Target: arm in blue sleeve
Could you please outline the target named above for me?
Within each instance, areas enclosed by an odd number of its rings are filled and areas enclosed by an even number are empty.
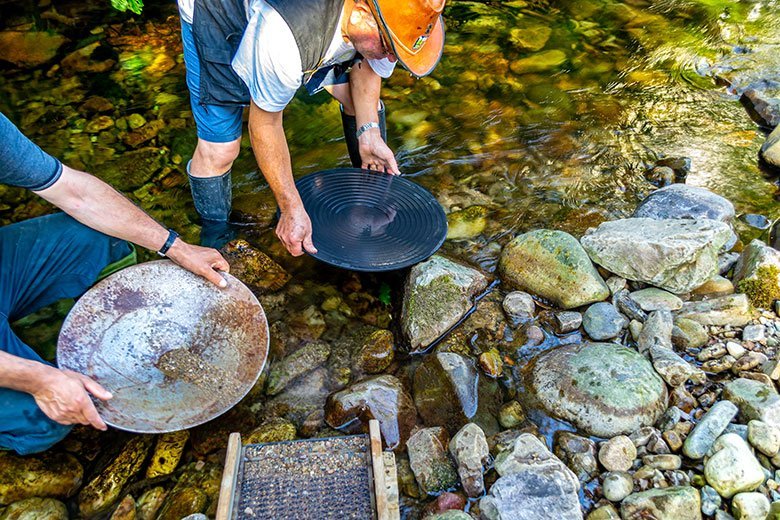
[[[62,166],[61,162],[45,152],[21,133],[18,128],[0,112],[0,183],[35,190],[43,190],[53,185],[60,178],[62,171]]]

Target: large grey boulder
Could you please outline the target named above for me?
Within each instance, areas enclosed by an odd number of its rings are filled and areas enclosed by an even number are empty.
[[[578,496],[579,482],[576,476],[556,457],[547,448],[540,440],[531,434],[526,433],[519,436],[511,448],[500,453],[496,459],[495,467],[501,477],[493,484],[487,496],[480,501],[481,518],[485,520],[513,520],[582,519]]]
[[[719,221],[704,219],[655,220],[647,218],[631,218],[604,223],[581,238],[581,243],[593,261],[611,272],[628,279],[647,283],[675,293],[689,292],[717,274],[718,251],[730,240],[732,232],[729,225]]]
[[[735,211],[733,204],[727,199],[704,188],[676,183],[657,190],[644,199],[634,212],[633,217],[639,218],[666,219],[696,219],[705,218],[729,223],[734,219]]]
[[[415,265],[411,270],[407,278],[402,309],[401,324],[403,331],[410,343],[412,351],[422,350],[460,320],[472,308],[472,298],[487,287],[488,282],[485,276],[476,270],[437,255],[425,262]]]
[[[760,155],[765,162],[775,167],[780,168],[780,126],[777,126],[770,134],[760,150]]]
[[[546,351],[533,359],[526,373],[528,389],[548,413],[572,423],[588,434],[608,438],[621,434],[628,434],[642,427],[653,425],[665,410],[668,396],[666,386],[646,358],[632,349],[608,343],[585,343],[567,345]]]
[[[698,490],[690,486],[677,486],[661,489],[653,489],[632,494],[625,498],[621,505],[621,518],[625,520],[640,520],[652,518],[657,519],[692,520],[701,520],[701,498]]]
[[[517,236],[504,247],[499,263],[499,269],[504,279],[512,285],[548,300],[560,307],[568,309],[603,300],[610,295],[609,289],[576,239],[565,232],[552,230],[536,230]]]

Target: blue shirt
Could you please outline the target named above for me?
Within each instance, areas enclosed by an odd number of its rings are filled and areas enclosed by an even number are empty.
[[[60,177],[62,173],[62,163],[44,151],[21,133],[15,125],[0,112],[0,183],[13,186],[21,187],[37,191],[51,187]]]

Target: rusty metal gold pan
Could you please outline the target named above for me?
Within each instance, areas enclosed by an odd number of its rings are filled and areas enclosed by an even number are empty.
[[[244,397],[256,382],[267,359],[269,337],[266,316],[256,297],[236,278],[225,274],[229,287],[221,289],[167,260],[161,260],[129,267],[98,283],[77,302],[67,317],[59,337],[57,352],[59,366],[89,375],[111,392],[114,397],[106,403],[96,402],[98,412],[107,424],[123,430],[142,433],[159,433],[189,428],[213,419],[228,410]]]

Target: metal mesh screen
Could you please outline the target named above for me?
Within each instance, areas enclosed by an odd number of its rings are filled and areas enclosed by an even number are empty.
[[[349,519],[367,520],[375,518],[371,491],[372,481],[369,437],[365,435],[246,446],[243,451],[241,467],[237,488],[241,491],[235,516],[239,519],[294,519],[298,520]]]

